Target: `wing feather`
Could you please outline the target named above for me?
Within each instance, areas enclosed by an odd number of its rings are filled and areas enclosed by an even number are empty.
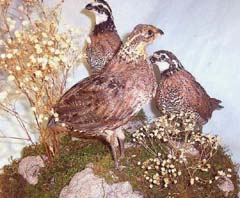
[[[85,130],[94,129],[98,128],[102,126],[110,126],[111,124],[123,119],[123,115],[124,116],[131,113],[131,108],[116,108],[116,106],[121,106],[123,102],[122,97],[124,93],[123,89],[125,85],[124,86],[124,81],[118,82],[114,77],[103,76],[105,75],[100,76],[96,75],[87,78],[80,82],[75,85],[64,94],[57,105],[56,104],[55,110],[59,115],[59,121],[65,123],[74,128]]]
[[[193,111],[197,112],[203,119],[207,120],[211,117],[213,109],[212,110],[211,100],[209,96],[205,90],[195,79],[190,73],[185,70],[180,70],[182,71],[177,72],[175,76],[174,77],[174,82],[178,84],[175,85],[178,86],[180,90],[179,91],[180,94],[187,104],[189,104],[189,107],[193,109]]]

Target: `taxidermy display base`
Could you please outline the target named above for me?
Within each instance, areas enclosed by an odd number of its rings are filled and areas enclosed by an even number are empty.
[[[198,198],[207,197],[211,198],[222,197],[237,197],[239,182],[236,167],[232,161],[230,156],[226,153],[225,149],[220,146],[217,151],[210,163],[213,168],[208,172],[204,172],[201,174],[210,175],[217,170],[221,170],[232,169],[231,177],[234,187],[234,191],[229,194],[228,196],[218,188],[217,184],[214,180],[212,184],[202,185],[200,182],[190,186],[188,179],[185,179],[184,172],[182,178],[174,185],[166,188],[157,186],[149,187],[148,183],[143,176],[144,172],[140,166],[138,166],[139,161],[143,161],[149,158],[149,153],[144,149],[138,146],[129,147],[126,151],[126,157],[121,161],[121,165],[125,166],[121,172],[114,169],[114,164],[108,146],[101,143],[95,140],[72,140],[68,135],[62,138],[60,149],[60,155],[50,163],[40,170],[38,181],[36,185],[29,184],[18,172],[19,163],[24,157],[38,155],[35,149],[31,147],[25,147],[22,152],[22,158],[18,160],[13,160],[11,164],[4,167],[4,173],[0,175],[0,197],[26,197],[58,197],[63,188],[67,185],[75,174],[85,169],[91,163],[90,165],[95,175],[105,179],[108,184],[110,184],[118,182],[129,181],[134,191],[140,191],[143,197],[173,197]],[[41,145],[37,146],[43,151]],[[78,195],[81,197],[84,195]]]

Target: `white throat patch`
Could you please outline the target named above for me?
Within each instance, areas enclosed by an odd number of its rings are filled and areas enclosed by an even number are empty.
[[[169,69],[170,65],[170,64],[164,61],[160,61],[162,62],[157,62],[155,63],[158,67],[161,73],[168,69]]]
[[[96,20],[96,25],[97,25],[103,22],[107,21],[108,17],[105,13],[101,14],[100,14],[96,11],[94,11]]]
[[[94,10],[94,12],[96,20],[96,25],[97,25],[103,22],[107,21],[108,17],[109,16],[105,13],[103,13],[101,14]],[[101,5],[103,7],[107,10],[108,10],[109,13],[111,13],[111,10],[105,5],[101,3],[95,2],[94,3],[93,1],[92,6],[96,6],[96,7]]]

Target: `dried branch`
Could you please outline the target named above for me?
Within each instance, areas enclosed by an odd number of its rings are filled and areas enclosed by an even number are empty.
[[[57,150],[58,144],[56,134],[52,133],[46,129],[46,124],[48,120],[49,116],[53,115],[52,107],[58,100],[65,91],[67,79],[74,67],[80,65],[82,56],[82,50],[79,46],[79,31],[69,30],[61,32],[58,31],[60,18],[61,8],[62,2],[53,8],[49,8],[43,5],[41,1],[37,0],[22,0],[23,4],[18,7],[18,9],[11,10],[10,2],[3,5],[0,0],[0,7],[1,11],[0,16],[1,21],[0,26],[0,42],[1,46],[0,55],[0,71],[5,75],[0,82],[0,110],[4,111],[17,120],[18,124],[23,130],[32,144],[34,144],[31,138],[29,130],[33,128],[40,134],[40,142],[46,147],[46,152],[51,153],[51,147]],[[28,105],[34,120],[27,122],[22,118],[17,109],[11,108],[16,100],[21,103],[23,99]]]

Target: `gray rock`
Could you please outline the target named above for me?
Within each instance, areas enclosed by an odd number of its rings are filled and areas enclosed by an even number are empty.
[[[129,182],[123,182],[117,183],[110,185],[106,183],[105,179],[99,177],[94,175],[92,169],[90,168],[86,168],[86,169],[74,175],[69,184],[69,185],[64,187],[61,192],[59,198],[98,198],[102,197],[107,198],[143,198],[143,196],[138,192],[133,192],[132,187]]]
[[[143,197],[140,192],[135,192],[133,193],[132,187],[130,183],[128,182],[123,182],[119,183],[116,183],[112,185],[109,186],[109,192],[108,192],[106,197],[109,198],[139,198]]]
[[[234,191],[234,185],[230,178],[229,178],[226,176],[222,176],[218,179],[218,183],[217,185],[220,190],[224,192],[225,196],[228,197],[230,193]]]
[[[24,158],[23,158],[19,164],[18,171],[19,174],[23,176],[22,177],[26,179],[29,184],[36,185],[38,182],[39,171],[43,166],[44,168],[44,163],[43,159],[39,156],[29,156]],[[44,159],[48,158],[45,156],[43,156]]]

